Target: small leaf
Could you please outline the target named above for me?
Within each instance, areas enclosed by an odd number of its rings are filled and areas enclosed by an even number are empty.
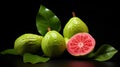
[[[25,53],[23,56],[23,60],[25,64],[26,63],[28,62],[34,64],[41,62],[48,62],[46,61],[50,60],[50,58],[42,57],[38,55],[34,55],[29,53]]]
[[[110,59],[118,52],[115,48],[108,44],[105,44],[103,45],[96,51],[94,56],[94,60],[101,61],[106,61]]]
[[[4,55],[6,54],[17,55],[19,55],[15,49],[7,49],[3,51],[0,53]]]
[[[42,5],[41,5],[37,15],[36,18],[36,24],[38,32],[42,35],[44,35],[48,32],[48,28],[52,29],[50,30],[55,30],[59,32],[61,28],[61,23],[58,17],[49,9]]]

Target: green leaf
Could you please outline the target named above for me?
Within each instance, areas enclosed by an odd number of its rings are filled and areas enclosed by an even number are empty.
[[[115,48],[108,44],[105,44],[103,45],[96,51],[94,56],[94,60],[101,61],[106,61],[110,59],[118,52]]]
[[[34,55],[29,53],[25,53],[23,56],[23,62],[26,63],[30,63],[35,64],[41,62],[46,62],[50,60],[50,58],[42,57],[38,55]]]
[[[38,32],[42,35],[44,35],[48,32],[48,28],[52,29],[50,30],[55,30],[59,32],[61,28],[61,23],[58,17],[49,9],[42,5],[40,5],[40,8],[36,17],[36,24]]]
[[[3,51],[0,53],[4,55],[6,54],[17,55],[19,55],[15,49],[7,49]]]
[[[95,54],[96,53],[92,52],[88,54],[84,57],[91,59],[93,59],[95,55]]]

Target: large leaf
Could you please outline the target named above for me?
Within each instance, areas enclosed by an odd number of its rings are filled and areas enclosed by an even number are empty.
[[[61,28],[61,23],[58,17],[49,9],[42,5],[40,5],[40,8],[36,17],[36,24],[38,32],[42,35],[44,35],[48,32],[48,28],[52,29],[50,30],[55,30],[59,32]]]
[[[42,62],[46,62],[50,60],[50,58],[42,57],[38,55],[34,55],[29,53],[25,53],[23,56],[23,62],[26,63],[30,63],[34,64]]]
[[[94,60],[101,61],[106,61],[110,59],[118,52],[115,48],[108,44],[105,44],[103,45],[96,51],[94,56]]]

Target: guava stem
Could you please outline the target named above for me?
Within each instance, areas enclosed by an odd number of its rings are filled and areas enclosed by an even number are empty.
[[[52,30],[50,29],[52,28],[48,27],[48,32]]]
[[[72,13],[73,18],[74,17],[76,16],[74,10]]]

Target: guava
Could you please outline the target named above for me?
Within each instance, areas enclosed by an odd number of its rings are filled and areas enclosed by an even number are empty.
[[[61,56],[64,52],[66,48],[66,44],[64,39],[62,35],[58,32],[54,30],[49,31],[47,32],[42,40],[42,42],[41,47],[44,54],[44,55],[52,58]]]
[[[67,51],[73,56],[84,56],[92,52],[95,46],[96,42],[94,38],[92,37],[93,36],[88,33],[78,33],[76,34],[69,39],[67,45]]]
[[[70,18],[70,19],[65,26],[63,30],[63,36],[64,36],[66,41],[72,37],[74,35],[81,32],[87,32],[88,34],[89,31],[88,26],[78,17],[74,17]]]
[[[20,36],[15,40],[14,45],[14,49],[19,53],[17,54],[23,55],[25,53],[35,53],[39,50],[41,46],[41,42],[43,37],[39,35],[30,33],[25,33],[27,34],[24,34]]]

